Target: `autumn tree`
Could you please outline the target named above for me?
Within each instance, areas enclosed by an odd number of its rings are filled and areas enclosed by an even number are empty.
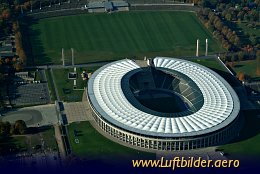
[[[6,136],[10,134],[11,126],[12,125],[8,122],[0,122],[0,136]]]
[[[239,72],[237,75],[237,77],[240,81],[244,81],[245,79],[245,74],[243,72]]]
[[[256,69],[257,67],[256,71],[256,75],[259,76],[260,76],[260,51],[259,49],[256,53],[256,60],[257,66]]]
[[[14,125],[14,133],[17,134],[24,134],[25,133],[27,128],[26,123],[22,120],[17,120]]]

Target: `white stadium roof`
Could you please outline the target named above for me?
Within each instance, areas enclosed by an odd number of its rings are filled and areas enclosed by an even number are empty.
[[[89,99],[97,112],[106,120],[118,127],[138,134],[159,137],[179,137],[196,136],[212,132],[220,129],[231,123],[238,115],[240,108],[239,100],[236,94],[232,88],[223,78],[213,71],[201,65],[187,61],[179,59],[161,57],[157,57],[153,59],[155,67],[169,69],[177,71],[187,76],[194,81],[203,94],[204,102],[202,107],[196,112],[186,116],[173,118],[156,116],[138,109],[133,106],[130,101],[128,101],[123,92],[121,83],[122,78],[129,72],[141,68],[132,60],[126,59],[110,63],[102,67],[94,73],[88,83],[88,93]]]

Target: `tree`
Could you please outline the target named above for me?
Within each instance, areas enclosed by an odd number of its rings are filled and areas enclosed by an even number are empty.
[[[240,40],[238,36],[236,36],[234,41],[234,45],[238,47],[240,46]]]
[[[8,9],[6,9],[2,11],[2,18],[5,19],[9,19],[11,15],[10,10]]]
[[[0,136],[6,136],[10,134],[11,126],[12,125],[8,122],[0,122]]]
[[[240,81],[244,81],[245,79],[245,74],[243,72],[239,72],[237,75],[237,77]]]
[[[244,59],[245,54],[243,53],[245,52],[241,51],[239,52],[238,53],[238,57],[239,61],[243,61]]]
[[[202,11],[204,16],[208,16],[210,11],[211,11],[210,8],[204,8],[203,11]]]
[[[25,133],[27,128],[26,123],[22,120],[17,120],[14,125],[14,133],[17,134],[24,134]]]
[[[223,26],[222,22],[219,20],[215,23],[215,26],[220,32]]]
[[[237,18],[242,21],[243,19],[244,21],[244,15],[245,15],[244,11],[239,11],[238,15],[237,13]]]
[[[228,12],[225,16],[225,18],[229,21],[233,20],[232,19],[232,15],[229,13]]]
[[[257,36],[255,35],[250,35],[250,38],[249,38],[252,44],[252,45],[256,45],[257,43]]]
[[[12,66],[14,67],[16,71],[21,71],[23,67],[22,66],[19,62],[17,62]]]
[[[260,76],[260,51],[259,49],[256,53],[256,60],[257,66],[256,69],[257,67],[256,71],[256,75],[259,76]]]
[[[225,37],[227,35],[228,31],[228,27],[226,26],[225,25],[222,29],[222,33]]]

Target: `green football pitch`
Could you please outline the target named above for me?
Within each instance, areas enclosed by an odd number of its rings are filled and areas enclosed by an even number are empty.
[[[70,16],[57,17],[38,20],[33,22],[30,26],[30,43],[33,57],[36,64],[61,64],[61,50],[64,48],[66,63],[71,63],[71,57],[70,48],[74,48],[75,63],[83,63],[99,61],[113,60],[125,58],[138,58],[160,56],[194,56],[196,47],[196,39],[200,39],[200,53],[204,55],[205,49],[205,39],[209,38],[209,53],[215,53],[223,51],[219,43],[213,39],[211,35],[201,24],[194,13],[188,12],[150,12],[130,12],[107,14],[89,14]]]

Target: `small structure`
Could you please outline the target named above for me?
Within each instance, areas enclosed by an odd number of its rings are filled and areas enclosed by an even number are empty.
[[[129,11],[129,4],[127,2],[120,0],[122,1],[110,1],[106,0],[108,1],[98,2],[89,2],[88,5],[87,9],[89,10],[87,11],[91,13],[96,12],[104,12],[121,11]]]
[[[81,75],[81,76],[83,80],[87,80],[88,79],[88,75],[87,75],[86,71],[83,71]]]
[[[13,51],[13,47],[11,46],[5,46],[7,45],[0,47],[0,52],[3,53],[12,53]]]
[[[88,73],[88,78],[91,78],[92,74],[93,73]]]
[[[89,2],[88,5],[88,12],[92,13],[95,12],[105,12],[104,3],[102,2]]]
[[[14,81],[18,81],[16,82],[23,81],[34,81],[35,74],[32,74],[26,71],[24,72],[16,72],[15,74],[16,78],[14,78]]]
[[[77,73],[75,72],[69,72],[68,75],[68,79],[73,80],[77,79]]]
[[[1,46],[0,47],[0,58],[4,59],[8,58],[12,58],[15,57],[16,54],[15,53],[13,48],[12,41],[10,39],[6,39],[8,40],[5,40],[3,45]]]
[[[5,39],[4,45],[7,46],[13,46],[13,43],[11,39],[7,39],[6,41]]]
[[[104,7],[106,12],[110,12],[113,11],[114,8],[112,2],[108,1],[106,2],[104,2]]]
[[[1,59],[14,58],[16,56],[15,53],[1,53],[0,51],[0,57]]]
[[[112,1],[114,8],[114,10],[119,11],[129,11],[129,4],[127,2],[123,1]]]

